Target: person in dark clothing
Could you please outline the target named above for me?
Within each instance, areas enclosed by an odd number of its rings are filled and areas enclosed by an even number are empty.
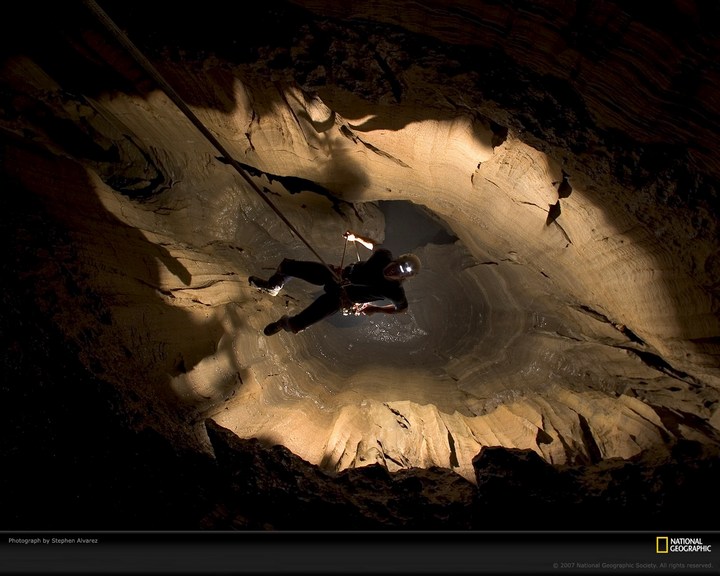
[[[420,271],[420,260],[413,254],[408,253],[395,258],[388,249],[376,249],[368,260],[355,262],[341,269],[337,267],[332,269],[319,262],[284,259],[268,281],[252,275],[249,279],[250,285],[263,292],[276,296],[290,277],[298,278],[310,283],[324,287],[324,293],[305,309],[293,316],[285,315],[265,327],[264,334],[270,336],[283,330],[297,333],[340,310],[347,311],[356,315],[371,315],[377,313],[395,314],[407,311],[408,303],[402,283]],[[375,244],[370,240],[348,232],[344,234],[346,241],[360,242],[371,250]],[[377,306],[371,302],[389,300],[390,304]]]

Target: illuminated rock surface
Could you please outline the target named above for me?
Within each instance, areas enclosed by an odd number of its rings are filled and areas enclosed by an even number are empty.
[[[299,334],[262,335],[265,324],[310,304],[318,289],[293,279],[275,299],[249,288],[248,275],[270,276],[282,258],[316,258],[85,7],[9,36],[2,67],[3,188],[16,201],[2,226],[10,257],[4,264],[7,401],[21,408],[5,441],[18,466],[36,436],[65,447],[45,455],[58,469],[78,459],[84,468],[114,470],[85,499],[103,502],[108,493],[126,492],[141,513],[121,506],[101,522],[87,506],[89,523],[193,527],[509,527],[482,515],[521,495],[540,514],[561,508],[574,528],[589,511],[627,510],[641,527],[699,501],[717,511],[717,497],[705,491],[717,477],[720,380],[718,295],[717,156],[718,40],[702,33],[708,15],[690,10],[647,17],[606,1],[573,14],[540,2],[520,11],[482,3],[355,7],[323,2],[278,3],[241,14],[255,31],[249,37],[219,13],[169,15],[141,4],[108,2],[106,8],[195,114],[304,238],[332,265],[343,259],[343,232],[348,229],[379,239],[396,254],[413,250],[423,261],[422,273],[405,284],[411,308],[404,316],[332,317]],[[145,509],[143,499],[163,488],[172,476],[183,486]],[[370,252],[349,245],[344,263]],[[34,515],[67,505],[40,501]],[[22,475],[8,481],[11,489],[32,484]],[[68,440],[93,438],[87,453]],[[41,448],[29,470],[44,467]],[[664,17],[689,34],[673,34]],[[174,510],[190,494],[187,513]],[[138,459],[147,479],[135,477]],[[306,515],[320,505],[311,526]]]

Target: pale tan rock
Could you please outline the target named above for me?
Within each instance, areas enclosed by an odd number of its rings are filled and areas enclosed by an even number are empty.
[[[69,230],[78,249],[83,287],[101,296],[112,320],[100,326],[90,312],[56,311],[58,323],[79,343],[87,366],[101,365],[146,423],[203,444],[202,419],[209,417],[240,436],[285,446],[308,461],[334,471],[380,463],[390,470],[441,465],[474,482],[472,459],[484,445],[532,449],[553,464],[633,457],[644,451],[668,451],[680,437],[715,444],[715,431],[691,426],[687,420],[671,428],[664,411],[695,416],[717,430],[720,381],[717,338],[720,322],[709,284],[716,247],[679,226],[659,227],[663,214],[641,220],[621,186],[574,159],[571,196],[560,199],[561,215],[548,222],[567,165],[530,137],[512,130],[497,146],[489,122],[469,106],[439,107],[430,114],[423,103],[432,72],[410,65],[404,77],[413,88],[401,103],[365,100],[335,85],[311,94],[292,83],[265,79],[210,58],[200,65],[161,64],[170,82],[205,104],[192,110],[235,160],[264,173],[251,179],[303,238],[299,237],[205,138],[165,94],[97,96],[78,105],[58,104],[58,112],[90,126],[99,142],[122,142],[122,153],[131,156],[130,138],[150,154],[167,178],[162,192],[141,203],[111,188],[101,163],[79,162],[40,134],[37,139],[54,157],[23,149],[8,150],[7,170],[38,194],[53,217]],[[249,275],[270,276],[283,257],[315,259],[304,239],[331,265],[343,259],[343,231],[351,230],[383,240],[389,234],[378,201],[412,201],[444,224],[457,242],[408,246],[424,261],[421,274],[406,285],[410,306],[407,315],[329,320],[296,335],[263,336],[263,327],[283,314],[294,314],[312,301],[318,290],[294,280],[275,298],[255,292],[246,282]],[[664,108],[662,95],[647,95],[632,79],[633,71],[665,53],[648,31],[628,29],[621,36],[639,52],[619,66],[619,52],[610,50],[605,64],[618,63],[617,75],[633,94],[605,124],[632,134],[642,132],[644,117]],[[507,52],[544,71],[576,69],[591,111],[607,108],[608,89],[571,47],[561,46],[555,63],[539,56],[524,39],[538,18],[531,13],[510,26]],[[3,75],[16,89],[58,100],[62,90],[39,65],[24,58],[7,64]],[[461,28],[454,33],[443,30],[458,14],[440,11],[432,33],[462,44],[470,41]],[[328,192],[287,190],[280,177],[303,178]],[[405,23],[426,23],[428,6],[406,3]],[[177,411],[182,425],[148,415],[148,404],[164,417]],[[493,18],[506,20],[499,6],[483,20],[494,36]],[[3,129],[20,135],[21,120],[4,120]],[[90,327],[102,346],[81,341]],[[686,130],[704,134],[701,121]],[[344,262],[356,257],[351,247]]]

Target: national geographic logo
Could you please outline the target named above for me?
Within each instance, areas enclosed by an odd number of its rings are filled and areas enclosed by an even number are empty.
[[[665,536],[658,536],[656,539],[656,553],[660,554],[680,552],[711,552],[711,544],[704,544],[701,538],[672,538]]]

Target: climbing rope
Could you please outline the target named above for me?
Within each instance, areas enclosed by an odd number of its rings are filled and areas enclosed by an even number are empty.
[[[205,126],[178,94],[151,63],[94,0],[82,0],[86,6],[109,32],[124,46],[134,59],[155,81],[175,104],[205,137],[236,170],[289,228],[332,273],[339,282],[339,276],[331,266],[327,264],[321,256],[257,185],[252,180],[240,165],[210,131]]]

